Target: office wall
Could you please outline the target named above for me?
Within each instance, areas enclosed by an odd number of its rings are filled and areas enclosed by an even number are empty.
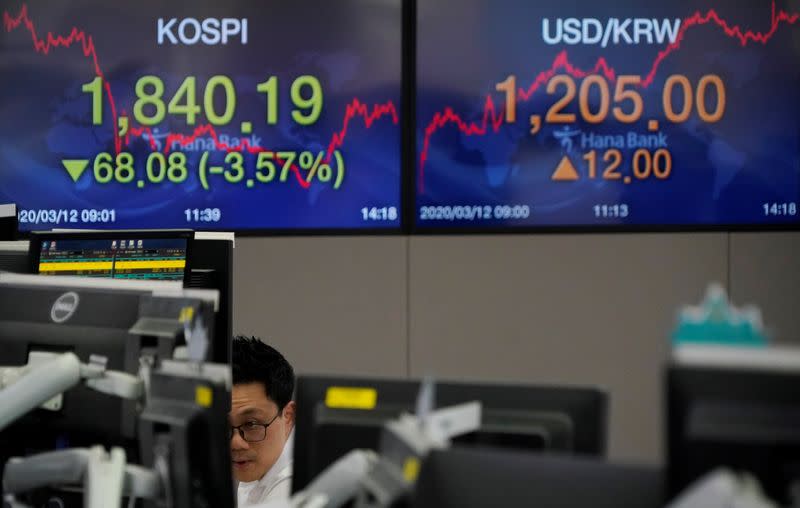
[[[734,302],[762,304],[765,321],[780,342],[800,341],[800,319],[796,308],[800,299],[800,233],[745,234],[708,233],[704,234],[522,235],[506,236],[238,238],[235,251],[235,322],[237,331],[261,335],[284,351],[300,372],[383,376],[432,375],[460,379],[601,385],[611,394],[609,453],[613,460],[659,463],[663,460],[659,371],[668,353],[668,335],[678,305],[699,300],[708,281],[720,281],[730,288]]]
[[[408,370],[407,321],[407,239],[400,237],[338,237],[334,238],[237,238],[234,253],[234,333],[255,334],[274,344],[294,364],[297,371],[319,373],[357,373],[365,375],[405,376]]]
[[[731,235],[730,264],[730,278],[731,296],[734,301],[741,304],[756,303],[762,308],[764,323],[776,341],[800,343],[800,233],[787,233],[766,234],[742,233]]]

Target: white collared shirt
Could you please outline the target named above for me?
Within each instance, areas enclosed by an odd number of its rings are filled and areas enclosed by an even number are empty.
[[[294,430],[293,428],[279,457],[275,463],[260,480],[249,482],[239,482],[237,492],[237,508],[250,508],[268,501],[283,499],[288,500],[291,496],[291,483],[293,467],[293,452]]]

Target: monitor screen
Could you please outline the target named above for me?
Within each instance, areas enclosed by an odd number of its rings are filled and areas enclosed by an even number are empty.
[[[663,508],[661,469],[654,467],[616,464],[595,458],[557,456],[553,454],[533,454],[516,451],[482,449],[484,450],[454,448],[431,451],[423,462],[409,506],[413,508],[480,508],[497,505],[498,499],[503,499],[502,506],[530,507]]]
[[[0,241],[11,241],[15,239],[17,235],[17,212],[15,204],[0,204]]]
[[[454,438],[454,442],[465,447],[492,447],[508,449],[547,450],[598,456],[604,455],[606,440],[607,396],[603,391],[594,388],[445,382],[435,384],[435,407],[442,408],[473,401],[480,401],[482,405],[481,425],[478,431]],[[295,491],[303,488],[328,466],[352,450],[362,448],[378,450],[383,426],[403,413],[415,413],[420,380],[369,379],[353,377],[329,377],[299,376],[296,391],[297,411],[293,487]]]
[[[209,339],[213,341],[214,303],[212,291],[184,290],[176,283],[151,281],[90,279],[70,277],[44,277],[36,275],[0,274],[0,367],[21,367],[34,362],[37,353],[74,353],[82,363],[90,363],[96,354],[103,358],[107,369],[138,375],[143,364],[139,360],[149,356],[154,363],[173,357],[176,347],[185,346],[190,337],[184,333],[186,326],[195,331],[205,326]],[[120,398],[79,384],[54,399],[19,418],[0,432],[0,470],[10,455],[21,455],[59,448],[89,446],[98,444],[126,446],[130,462],[136,462],[137,416],[141,409],[139,401]],[[215,360],[209,353],[206,359]]]
[[[222,2],[207,0],[188,3],[153,0],[114,2],[93,0],[47,3],[14,0],[2,3],[0,37],[0,118],[0,201],[18,202],[21,231],[61,228],[191,228],[196,230],[279,231],[397,229],[400,225],[401,174],[401,98],[402,22],[401,1],[343,0],[328,3],[314,0]]]
[[[216,362],[230,363],[232,339],[233,313],[233,246],[234,242],[232,233],[228,238],[220,238],[216,235],[211,236],[199,234],[192,240],[191,257],[188,261],[188,268],[183,287],[190,288],[211,289],[219,292],[219,303],[217,313],[215,317],[214,336],[215,336],[213,357]]]
[[[797,487],[800,483],[800,399],[797,395],[797,388],[800,383],[800,351],[796,348],[774,346],[766,349],[684,346],[679,351],[674,362],[668,367],[665,378],[667,431],[666,435],[667,477],[670,498],[678,495],[703,476],[721,468],[751,475],[758,481],[765,494],[781,506],[788,506],[797,500]]]
[[[421,230],[580,229],[732,229],[797,228],[800,223],[800,95],[800,67],[792,64],[800,57],[797,4],[786,0],[730,2],[683,0],[668,2],[615,1],[441,0],[418,3],[416,20],[416,114],[415,227]]]
[[[172,280],[184,281],[187,274],[187,263],[191,232],[176,233],[160,232],[115,231],[95,233],[33,233],[30,247],[33,272],[45,275],[67,275],[123,279]]]
[[[28,241],[0,241],[0,272],[27,273],[31,272],[30,266]]]
[[[17,224],[16,217],[4,217],[0,214],[0,241],[7,242],[15,240],[17,233]]]
[[[140,419],[139,441],[142,465],[157,469],[167,463],[171,472],[169,488],[164,490],[165,503],[154,503],[153,506],[236,508],[236,484],[233,479],[228,417],[231,405],[230,370],[228,365],[206,363],[201,371],[193,365],[181,362],[165,362],[160,369],[152,372],[147,403],[143,409]]]

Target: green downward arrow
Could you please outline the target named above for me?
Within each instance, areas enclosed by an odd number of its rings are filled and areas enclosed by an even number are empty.
[[[63,165],[75,183],[78,180],[88,165],[90,160],[62,160]]]

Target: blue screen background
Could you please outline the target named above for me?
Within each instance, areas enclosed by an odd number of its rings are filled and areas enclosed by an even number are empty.
[[[0,202],[16,202],[20,210],[20,230],[56,227],[131,228],[191,227],[195,229],[236,230],[331,228],[398,228],[399,216],[365,220],[364,207],[400,207],[400,171],[401,15],[400,0],[381,2],[354,0],[323,2],[308,0],[283,1],[193,2],[184,6],[155,0],[112,3],[87,0],[66,2],[32,2],[24,7],[38,39],[46,43],[48,35],[68,37],[74,29],[88,37],[65,47],[50,47],[48,53],[35,50],[30,30],[23,23],[14,29],[7,20],[20,18],[23,2],[3,2],[4,23],[0,41]],[[111,87],[118,114],[131,115],[136,98],[135,83],[143,75],[156,75],[165,82],[164,103],[169,101],[186,76],[197,76],[197,102],[202,106],[204,85],[212,75],[226,75],[233,80],[237,94],[236,112],[230,124],[214,127],[218,138],[236,146],[243,137],[267,150],[326,152],[335,136],[346,133],[339,149],[347,169],[341,187],[335,191],[332,182],[305,181],[306,172],[291,173],[286,182],[258,183],[249,189],[244,183],[254,175],[256,155],[245,150],[246,177],[239,183],[228,183],[221,174],[208,176],[208,191],[201,186],[197,169],[202,152],[209,151],[208,165],[222,164],[227,152],[203,132],[196,143],[166,146],[166,133],[192,135],[198,124],[208,124],[202,111],[195,126],[188,126],[184,116],[167,114],[163,123],[151,128],[152,137],[130,135],[121,148],[134,156],[137,176],[131,184],[96,182],[91,161],[100,152],[115,152],[113,120],[107,95],[103,94],[104,118],[101,126],[92,125],[91,95],[80,89],[97,75],[86,41],[91,40],[98,65]],[[157,45],[156,27],[157,18],[248,18],[248,43],[243,46],[235,36],[225,45]],[[298,125],[291,117],[290,83],[301,74],[319,78],[325,99],[320,118],[311,126]],[[189,176],[185,182],[136,185],[145,173],[145,159],[152,151],[151,142],[166,154],[179,150],[188,156]],[[266,124],[266,96],[255,89],[272,75],[279,77],[279,117],[277,125]],[[61,163],[61,159],[90,159],[89,167],[75,183]],[[358,104],[364,108],[345,123],[347,108]],[[252,138],[241,135],[240,123],[252,122]],[[88,215],[84,210],[114,210],[113,223],[108,213]],[[214,98],[218,113],[224,110],[221,90]],[[201,212],[217,209],[219,214]]]
[[[800,202],[800,163],[798,155],[800,21],[780,21],[772,34],[772,4],[768,1],[683,1],[652,3],[628,0],[536,2],[521,0],[443,0],[419,3],[417,17],[416,226],[422,228],[452,227],[674,226],[797,224],[800,214],[789,214]],[[566,126],[571,143],[562,143],[564,124],[544,124],[536,136],[528,134],[530,114],[544,115],[564,91],[548,96],[543,83],[527,101],[518,99],[516,124],[491,125],[505,103],[505,96],[494,88],[511,74],[517,77],[517,87],[527,89],[543,73],[568,74],[571,68],[590,72],[602,57],[616,76],[628,74],[644,76],[656,68],[652,84],[639,88],[645,109],[639,122],[621,125],[610,113],[606,122],[590,125],[580,119]],[[581,144],[582,135],[649,134],[647,120],[657,119],[673,161],[668,179],[620,180],[589,179],[583,154],[591,149]],[[718,17],[684,27],[679,44],[654,66],[660,52],[670,43],[659,44],[545,44],[541,19],[548,18],[552,26],[556,18],[596,18],[605,24],[609,18],[681,19],[683,25],[698,12],[704,19],[712,8]],[[726,109],[719,123],[703,123],[694,109],[688,120],[679,124],[668,123],[662,111],[662,91],[668,75],[685,74],[695,90],[701,75],[718,74],[726,87]],[[498,206],[529,206],[530,216],[523,218],[459,218],[453,216],[453,206],[484,207],[488,210]],[[581,177],[576,181],[551,181],[551,175],[564,156],[569,156]],[[766,44],[750,41],[743,46],[735,35],[728,35],[717,20],[745,31],[768,34]],[[622,148],[621,175],[630,177],[633,148]],[[597,217],[595,206],[626,204],[627,217],[621,217],[618,208]],[[454,121],[434,122],[448,110],[463,122],[460,128]],[[578,94],[562,112],[578,113]],[[795,14],[786,1],[775,3],[776,16],[782,9]],[[784,204],[777,214],[765,213],[765,205]],[[591,111],[598,111],[598,92],[590,93]],[[715,94],[710,93],[707,107],[713,111]],[[614,81],[608,80],[613,108]],[[459,23],[448,22],[457,10]]]

